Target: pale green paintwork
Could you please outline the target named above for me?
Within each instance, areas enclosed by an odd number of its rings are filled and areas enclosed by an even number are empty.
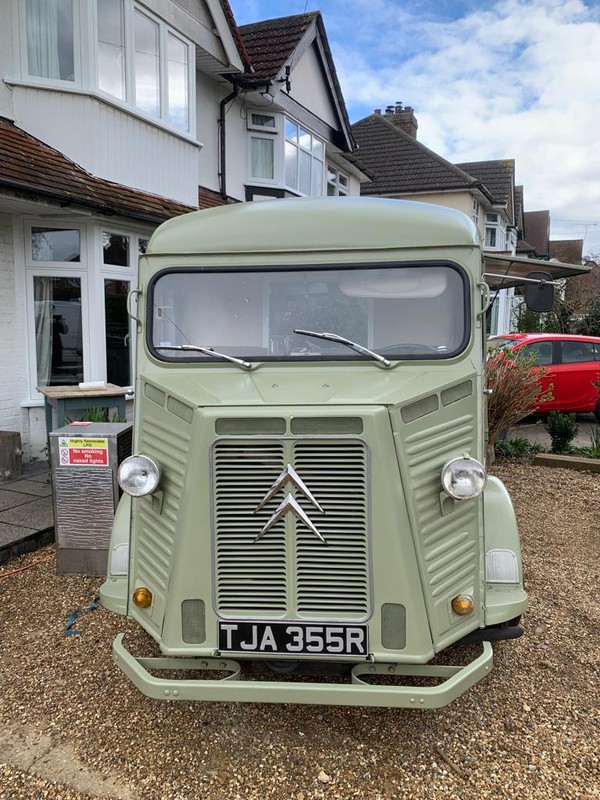
[[[460,264],[471,278],[472,335],[464,354],[446,361],[396,361],[391,369],[383,369],[373,361],[261,363],[249,372],[228,363],[162,363],[147,353],[143,332],[138,336],[136,397],[135,450],[157,459],[164,472],[157,494],[132,501],[131,571],[127,581],[110,576],[100,592],[105,605],[122,613],[133,590],[143,584],[153,592],[153,604],[147,611],[128,604],[127,611],[158,641],[166,657],[212,658],[216,645],[217,612],[213,595],[213,505],[211,462],[216,418],[290,418],[297,417],[361,416],[369,455],[371,553],[370,557],[371,613],[369,620],[371,657],[377,665],[402,665],[407,671],[422,669],[432,656],[477,627],[514,618],[527,604],[521,584],[507,600],[505,585],[494,596],[502,599],[486,611],[491,588],[484,583],[484,552],[487,545],[482,499],[457,504],[442,493],[439,474],[446,460],[465,454],[484,460],[484,433],[482,294],[479,285],[483,260],[473,224],[460,211],[403,201],[344,198],[247,204],[188,215],[165,224],[153,235],[146,257],[141,260],[138,317],[145,320],[146,286],[156,270],[179,266],[243,267],[318,264],[368,264],[442,259]],[[413,690],[375,691],[356,682],[332,698],[329,683],[296,690],[283,685],[229,682],[198,681],[175,694],[179,682],[160,683],[146,676],[144,663],[129,657],[117,642],[114,647],[118,663],[144,693],[176,699],[221,699],[410,706]],[[422,693],[424,707],[444,706],[485,674],[491,665],[491,648],[486,647],[484,656],[431,693]],[[509,499],[491,483],[492,498],[487,515],[493,544],[518,550],[518,538]],[[379,608],[386,603],[403,603],[407,609],[407,644],[400,652],[382,647]],[[199,596],[206,604],[206,640],[194,646],[181,640],[181,602]],[[470,617],[456,617],[450,606],[452,597],[465,591],[475,597],[476,611]],[[112,542],[129,540],[129,502],[117,513]],[[405,422],[406,406],[436,398],[436,410]]]

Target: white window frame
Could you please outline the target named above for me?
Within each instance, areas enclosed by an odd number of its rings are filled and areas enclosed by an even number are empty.
[[[94,73],[94,85],[101,96],[110,99],[110,102],[132,111],[143,118],[161,124],[182,134],[195,135],[195,48],[192,42],[146,8],[131,0],[123,0],[124,49],[125,67],[124,73],[125,95],[124,100],[100,89],[99,82],[97,5],[94,8],[93,20],[95,64]],[[159,100],[160,114],[156,116],[146,113],[135,104],[135,15],[137,11],[159,27]],[[169,33],[178,40],[187,48],[188,56],[187,63],[188,123],[187,128],[179,128],[168,120],[168,89],[167,50]]]
[[[489,250],[500,251],[505,249],[506,232],[502,222],[502,217],[499,211],[491,211],[485,213],[484,234],[484,248]],[[487,244],[488,233],[495,232],[495,244]]]
[[[326,164],[326,192],[327,196],[346,196],[350,196],[350,178],[348,174],[331,164]],[[344,186],[340,181],[340,176],[343,176],[346,181]],[[333,187],[334,191],[332,195],[328,193],[329,186]],[[334,173],[334,178],[330,180],[328,172]]]
[[[18,35],[21,75],[30,84],[62,89],[81,88],[83,83],[82,54],[81,42],[85,40],[85,34],[80,5],[80,0],[73,0],[73,62],[74,76],[73,80],[58,79],[41,76],[31,75],[29,69],[27,33],[27,12],[25,0],[13,0],[13,8],[14,16],[18,21]]]
[[[472,210],[471,215],[472,219],[476,226],[479,226],[480,214],[480,204],[476,198],[472,198]]]
[[[98,258],[100,282],[102,297],[101,309],[103,342],[106,342],[106,316],[105,293],[105,280],[112,280],[125,281],[129,283],[129,292],[136,288],[138,283],[139,239],[149,239],[150,235],[146,236],[133,231],[115,226],[97,223]],[[128,266],[109,265],[104,264],[103,255],[103,232],[128,237]],[[135,358],[137,327],[133,319],[129,317],[128,321],[129,333],[129,362],[131,383],[134,383],[135,368],[136,364]],[[103,350],[104,357],[102,366],[103,374],[102,380],[108,380],[108,363],[106,346]]]
[[[19,43],[19,58],[21,78],[27,85],[44,87],[66,91],[89,92],[126,112],[185,137],[196,137],[196,93],[195,44],[177,30],[134,0],[123,0],[125,76],[125,100],[121,99],[99,88],[98,30],[97,13],[97,4],[103,0],[73,0],[73,41],[74,77],[73,81],[30,75],[28,61],[26,0],[13,0],[14,19],[16,24],[15,34]],[[159,82],[160,116],[152,116],[135,105],[135,84],[134,61],[135,57],[134,14],[136,9],[159,26]],[[188,54],[187,65],[187,128],[176,127],[168,118],[168,90],[167,47],[169,33],[186,46]]]
[[[250,185],[276,187],[283,189],[298,196],[316,196],[323,197],[326,193],[327,171],[327,142],[297,120],[287,114],[266,112],[259,108],[248,108],[246,122],[247,134],[247,181]],[[304,148],[298,143],[293,143],[298,149],[308,153],[311,159],[311,165],[313,159],[319,161],[322,165],[321,195],[307,195],[299,190],[299,173],[297,186],[288,185],[285,181],[285,125],[288,121],[308,133],[323,145],[323,157],[320,158]],[[274,141],[274,166],[272,179],[260,178],[252,175],[252,138],[262,138]],[[252,123],[252,113],[274,118],[275,122],[275,127],[260,126]],[[311,169],[311,193],[312,191],[312,167]]]
[[[39,404],[43,397],[37,390],[37,360],[35,326],[34,277],[72,277],[80,280],[81,300],[83,374],[83,381],[107,381],[106,323],[104,283],[105,279],[128,281],[132,291],[138,284],[139,241],[151,239],[152,231],[135,227],[124,227],[96,218],[87,222],[83,222],[64,217],[28,217],[23,220],[23,240],[25,287],[24,295],[28,362],[29,398],[28,404]],[[32,246],[32,228],[38,228],[78,230],[80,238],[80,262],[38,261],[33,259]],[[104,231],[128,237],[129,266],[103,265],[102,235]],[[132,383],[135,372],[135,357],[137,328],[133,320],[129,317],[130,355],[130,372]]]
[[[35,325],[35,307],[34,278],[39,277],[60,277],[76,278],[80,281],[81,299],[82,341],[83,381],[88,380],[90,372],[90,338],[89,331],[90,327],[88,301],[88,276],[81,263],[77,263],[76,268],[65,267],[65,262],[54,262],[50,265],[44,267],[44,262],[35,262],[35,266],[27,266],[25,272],[25,281],[26,317],[29,364],[30,396],[35,399],[44,397],[37,389],[38,381],[36,338]]]

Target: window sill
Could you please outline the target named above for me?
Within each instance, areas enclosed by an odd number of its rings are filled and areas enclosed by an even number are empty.
[[[199,142],[192,134],[183,132],[170,126],[162,121],[147,115],[132,107],[98,91],[86,89],[72,85],[11,78],[5,78],[4,82],[11,87],[19,87],[78,95],[87,97],[114,108],[129,116],[133,117],[200,149],[204,147],[203,143]]]

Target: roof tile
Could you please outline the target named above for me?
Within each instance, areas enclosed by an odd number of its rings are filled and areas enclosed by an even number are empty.
[[[66,204],[81,205],[94,208],[101,213],[123,216],[158,223],[175,216],[192,211],[195,207],[108,181],[94,176],[53,148],[19,128],[13,122],[0,117],[0,188],[11,189],[37,197],[42,196],[56,200]]]
[[[357,155],[375,176],[372,182],[361,187],[361,193],[365,195],[387,195],[449,190],[481,188],[478,180],[444,159],[440,156],[397,127],[383,115],[375,113],[354,124],[352,130],[359,147]]]

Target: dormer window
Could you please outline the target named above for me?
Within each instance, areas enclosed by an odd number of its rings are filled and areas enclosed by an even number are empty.
[[[61,81],[74,81],[74,25],[73,0],[27,0],[25,8],[26,16],[27,70],[29,76]]]

